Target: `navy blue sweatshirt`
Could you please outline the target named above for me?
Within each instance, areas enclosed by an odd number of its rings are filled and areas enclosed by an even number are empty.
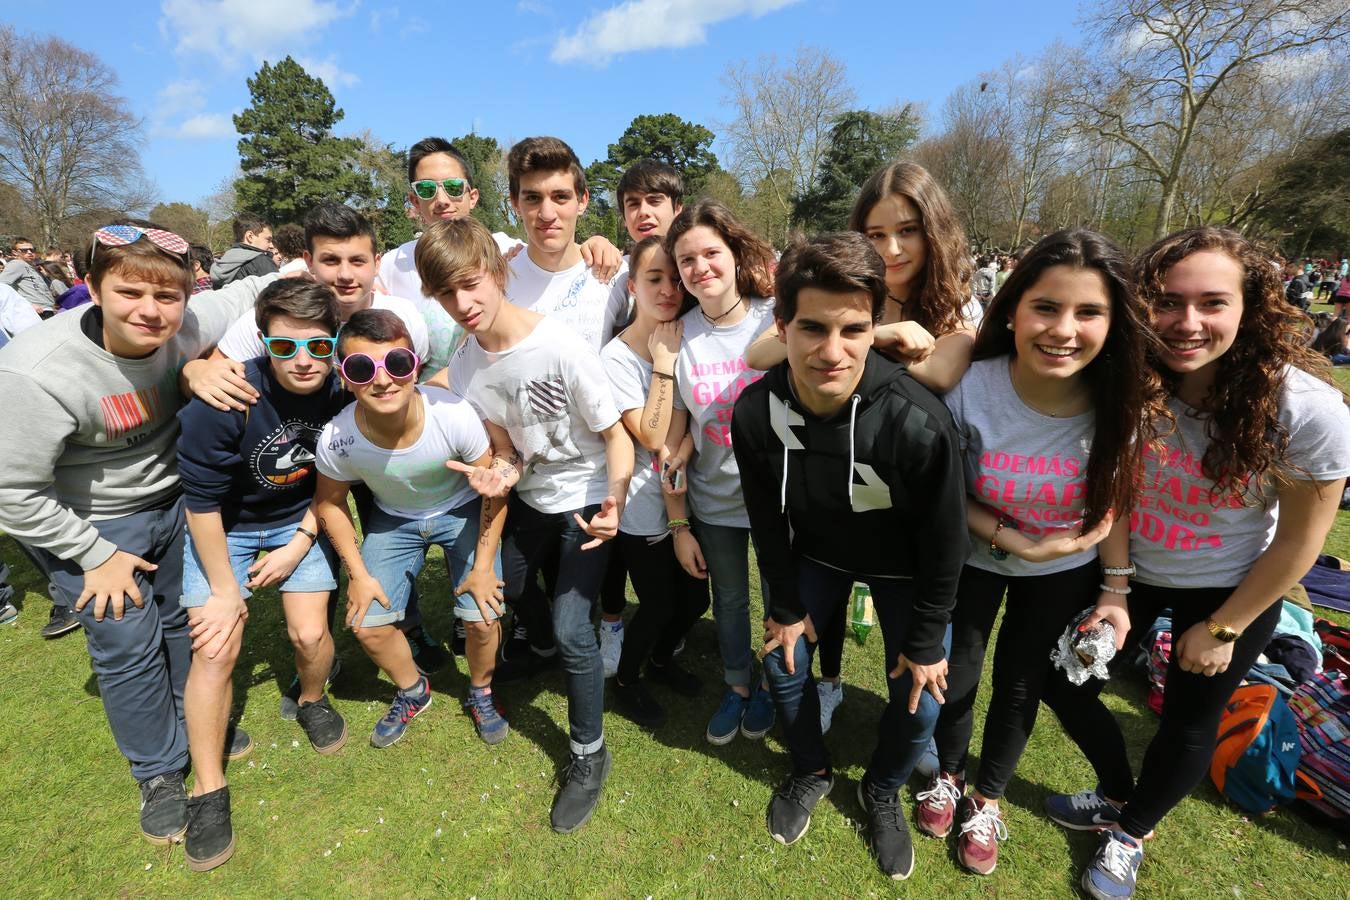
[[[284,389],[273,376],[267,357],[246,361],[245,378],[259,393],[258,401],[246,412],[218,410],[196,397],[179,412],[181,431],[178,444],[179,472],[187,509],[199,513],[219,510],[226,530],[255,531],[298,522],[313,499],[316,484],[314,448],[321,428],[346,405],[339,378],[331,372],[323,388],[311,395],[296,395]]]
[[[902,643],[906,657],[920,664],[933,664],[944,657],[942,642],[969,547],[962,462],[952,418],[943,403],[890,360],[871,350],[862,377],[847,405],[830,419],[820,419],[801,406],[790,387],[788,363],[781,363],[742,393],[735,406],[731,432],[759,568],[768,585],[773,619],[782,624],[795,624],[806,614],[799,592],[797,564],[803,557],[852,575],[912,580],[915,589],[914,612]]]

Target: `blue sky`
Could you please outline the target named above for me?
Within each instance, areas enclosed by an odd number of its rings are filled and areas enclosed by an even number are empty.
[[[245,81],[262,62],[289,54],[326,81],[346,115],[335,130],[342,135],[367,128],[384,141],[404,146],[430,134],[452,137],[474,130],[505,143],[533,134],[554,133],[571,143],[585,164],[603,155],[636,114],[670,112],[712,128],[730,115],[720,77],[729,64],[771,53],[787,58],[802,43],[823,48],[844,62],[861,107],[880,108],[904,101],[924,101],[935,117],[949,91],[1018,52],[1033,57],[1054,40],[1078,42],[1077,0],[1043,0],[1021,12],[1006,2],[971,0],[937,3],[810,0],[599,0],[592,2],[372,2],[368,0],[169,0],[110,4],[65,0],[32,0],[5,8],[4,20],[24,33],[58,35],[94,53],[117,71],[133,112],[145,120],[143,162],[163,201],[197,201],[214,190],[238,162],[231,116],[250,102]]]

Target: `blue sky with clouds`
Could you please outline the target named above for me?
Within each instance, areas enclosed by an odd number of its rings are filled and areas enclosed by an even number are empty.
[[[290,54],[327,83],[347,116],[335,129],[342,134],[368,129],[385,141],[405,146],[431,133],[451,137],[473,130],[507,143],[532,134],[554,133],[571,143],[584,163],[602,157],[636,114],[670,112],[712,128],[730,116],[720,78],[727,65],[767,54],[789,57],[799,44],[821,47],[844,62],[861,107],[880,108],[907,101],[923,101],[935,117],[949,91],[1018,52],[1033,57],[1055,40],[1078,41],[1077,0],[1046,0],[1026,6],[983,0],[919,3],[908,0],[629,0],[485,2],[372,2],[368,0],[170,0],[108,4],[67,0],[32,0],[6,8],[2,19],[25,33],[57,35],[98,55],[117,72],[133,112],[145,120],[143,162],[163,201],[199,201],[230,174],[238,159],[230,115],[249,104],[246,80],[262,62]]]

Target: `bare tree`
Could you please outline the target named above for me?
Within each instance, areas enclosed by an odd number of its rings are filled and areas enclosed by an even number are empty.
[[[948,98],[943,108],[943,131],[915,146],[914,155],[945,189],[972,242],[982,249],[986,249],[1006,236],[1009,215],[999,181],[1007,170],[1011,149],[1002,135],[1000,120],[1004,113],[994,97],[977,82],[958,87]]]
[[[719,127],[731,144],[731,169],[748,189],[764,190],[776,213],[770,218],[781,223],[782,234],[765,235],[777,241],[784,239],[794,197],[804,194],[815,182],[823,156],[829,145],[829,130],[835,118],[852,106],[856,96],[848,84],[845,64],[818,48],[800,47],[793,58],[780,65],[776,56],[761,56],[752,66],[748,61],[728,67],[722,78],[735,117]]]
[[[38,38],[22,35],[10,26],[0,26],[0,177],[20,187],[37,216],[45,245],[56,243],[63,222],[81,212],[100,208],[141,209],[149,200],[147,184],[142,180],[138,154],[140,122],[127,111],[125,99],[116,93],[117,79],[114,71],[90,53],[56,37]]]
[[[1350,7],[1338,0],[1137,0],[1102,4],[1095,20],[1095,35],[1073,100],[1088,127],[1097,134],[1132,150],[1132,162],[1156,185],[1158,193],[1153,234],[1159,237],[1170,231],[1185,164],[1200,129],[1228,82],[1267,60],[1295,58],[1326,44],[1342,50],[1350,31]]]

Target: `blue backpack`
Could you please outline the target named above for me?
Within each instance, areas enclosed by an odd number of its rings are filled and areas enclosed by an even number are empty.
[[[1247,684],[1239,687],[1228,702],[1219,725],[1218,741],[1211,765],[1211,776],[1219,792],[1236,805],[1250,813],[1265,813],[1298,797],[1316,796],[1321,793],[1298,769],[1301,753],[1297,722],[1285,699],[1273,686],[1266,684]]]

